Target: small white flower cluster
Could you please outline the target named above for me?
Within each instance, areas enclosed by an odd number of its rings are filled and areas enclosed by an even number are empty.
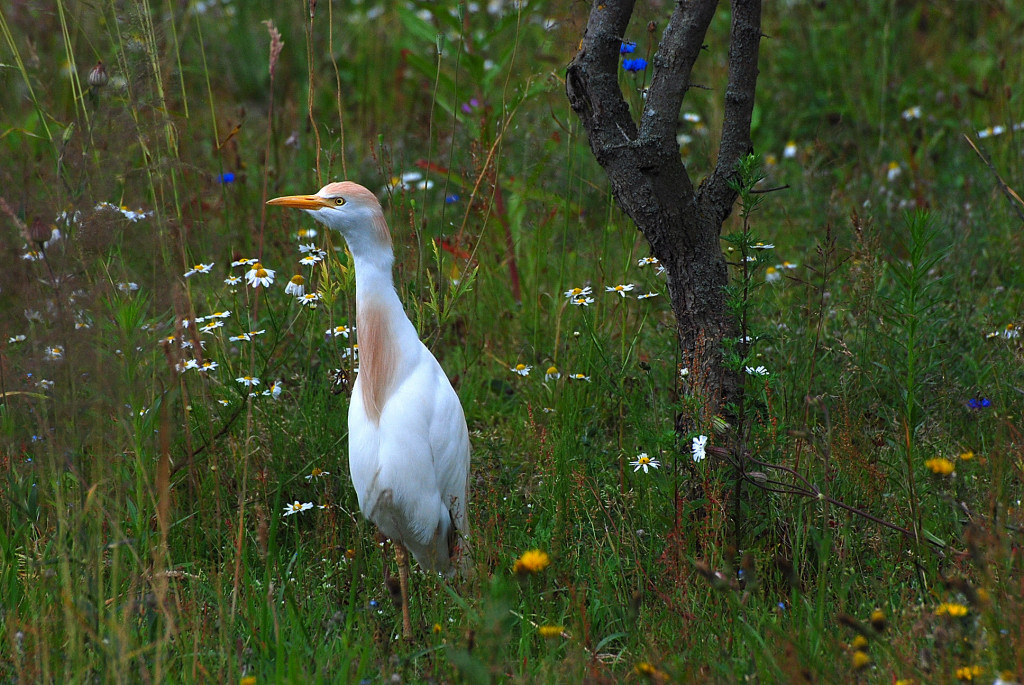
[[[1020,337],[1020,328],[1015,324],[1011,323],[1006,325],[1003,329],[990,332],[986,336],[987,339],[999,338],[1006,339],[1015,339]]]
[[[382,189],[382,193],[398,190],[428,190],[434,187],[434,182],[428,179],[425,179],[422,173],[417,171],[403,172],[400,176],[392,177],[389,183]]]
[[[133,222],[137,222],[152,216],[153,212],[146,212],[142,210],[134,211],[130,210],[124,205],[119,207],[111,203],[103,201],[96,205],[94,209],[98,211],[103,210],[118,212],[123,216]]]

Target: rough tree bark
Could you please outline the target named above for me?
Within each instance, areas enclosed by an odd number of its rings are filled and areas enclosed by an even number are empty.
[[[726,309],[727,266],[719,241],[722,225],[730,213],[738,194],[729,186],[740,159],[752,151],[750,130],[757,74],[761,11],[761,0],[733,0],[727,84],[724,99],[724,118],[716,167],[695,189],[682,159],[676,137],[682,101],[691,84],[690,74],[703,46],[704,38],[719,0],[677,0],[652,61],[653,76],[638,123],[633,119],[618,80],[620,50],[634,6],[634,0],[594,0],[580,49],[567,68],[566,89],[570,105],[582,121],[596,160],[607,172],[616,201],[647,239],[653,254],[665,268],[682,358],[689,371],[690,391],[701,400],[703,424],[735,397],[740,387],[738,376],[723,367],[722,339],[737,330]],[[682,417],[681,430],[690,430],[689,419]]]

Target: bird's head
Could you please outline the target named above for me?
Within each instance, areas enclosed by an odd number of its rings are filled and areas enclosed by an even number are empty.
[[[279,197],[268,201],[268,205],[282,206],[305,210],[316,220],[329,228],[341,232],[352,251],[391,249],[391,238],[379,201],[373,193],[361,185],[348,181],[329,183],[313,195],[300,195]]]

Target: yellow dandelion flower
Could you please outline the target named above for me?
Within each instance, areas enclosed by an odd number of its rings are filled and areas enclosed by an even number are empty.
[[[522,556],[515,562],[513,569],[516,574],[523,575],[537,573],[544,570],[550,563],[550,559],[547,553],[537,549],[524,552]]]
[[[972,681],[976,678],[982,676],[982,667],[975,665],[973,666],[965,666],[957,668],[954,674],[957,679],[963,681]]]
[[[938,605],[934,612],[936,616],[965,617],[969,611],[967,606],[957,603],[947,602],[943,602]]]
[[[878,632],[883,632],[887,626],[887,619],[885,613],[879,609],[876,609],[870,614],[869,621],[872,627]]]
[[[936,457],[925,461],[925,466],[936,475],[945,476],[951,475],[954,470],[954,463],[948,459],[940,457]]]
[[[864,651],[856,650],[851,657],[851,663],[854,670],[862,670],[871,664],[871,657]]]
[[[896,681],[895,681],[894,685],[913,685],[914,682],[913,679],[908,678],[906,679],[900,679]]]
[[[564,627],[560,625],[543,625],[538,627],[538,632],[542,638],[555,638],[561,636],[564,630]]]
[[[990,594],[988,590],[984,588],[977,588],[976,593],[977,603],[984,605],[989,603],[990,599]]]
[[[959,459],[963,461],[967,461],[972,460],[975,458],[973,451],[967,451],[959,454]]]
[[[438,634],[442,631],[442,627],[440,623],[435,623],[432,629],[433,633]]]
[[[867,638],[862,635],[858,635],[851,641],[851,647],[855,650],[859,651],[866,650],[868,643]]]
[[[240,679],[240,685],[256,685],[258,679],[254,676],[247,676]]]
[[[648,662],[638,662],[633,669],[636,674],[651,680],[664,680],[668,678],[667,674]]]

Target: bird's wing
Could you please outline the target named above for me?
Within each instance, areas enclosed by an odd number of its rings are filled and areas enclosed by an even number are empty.
[[[385,534],[404,543],[424,567],[442,570],[448,567],[448,539],[452,521],[460,528],[464,527],[469,456],[468,435],[461,405],[449,381],[432,355],[424,346],[410,370],[391,393],[376,425],[367,418],[358,392],[354,392],[350,414],[350,462],[353,480],[362,510]]]
[[[466,532],[466,516],[468,501],[467,484],[470,465],[470,446],[468,432],[461,401],[438,363],[431,357],[435,367],[434,386],[435,390],[434,409],[430,425],[430,445],[442,500],[451,513],[453,520],[460,531]]]

